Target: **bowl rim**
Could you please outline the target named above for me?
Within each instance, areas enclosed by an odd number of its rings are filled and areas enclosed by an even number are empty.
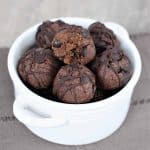
[[[81,104],[71,104],[59,102],[54,101],[40,96],[33,92],[28,88],[26,86],[22,81],[19,76],[15,65],[13,65],[14,55],[15,50],[18,44],[22,39],[25,35],[26,34],[34,30],[37,31],[37,27],[43,22],[41,22],[27,29],[22,33],[17,38],[12,45],[9,51],[7,59],[7,65],[10,77],[13,82],[13,84],[16,83],[19,88],[23,88],[24,92],[27,93],[33,97],[36,97],[36,100],[39,101],[43,100],[43,103],[48,103],[54,106],[55,107],[61,107],[65,109],[94,109],[97,107],[102,106],[102,107],[108,104],[110,105],[112,103],[117,102],[117,99],[114,97],[121,97],[122,93],[127,90],[127,88],[133,87],[133,90],[138,81],[141,73],[142,68],[142,64],[140,55],[135,45],[130,38],[126,39],[128,43],[134,52],[134,56],[136,59],[136,63],[135,61],[136,66],[137,67],[133,69],[133,73],[131,78],[125,86],[119,91],[115,94],[110,97],[103,99],[99,101],[89,103]],[[88,19],[90,18],[72,17],[61,17],[57,18],[50,19],[48,20],[54,21],[59,19],[64,21],[67,20],[75,20],[89,22],[95,22],[100,20]],[[125,28],[116,23],[112,22],[113,23],[120,26],[124,29]],[[102,22],[105,24],[107,24],[107,22]],[[28,97],[30,96],[25,96]],[[126,32],[126,29],[125,30]]]

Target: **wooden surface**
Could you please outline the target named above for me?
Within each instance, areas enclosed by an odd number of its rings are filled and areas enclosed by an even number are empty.
[[[139,36],[132,36],[132,37],[138,48],[141,54],[143,64],[143,68],[142,75],[138,84],[136,87],[134,94],[129,112],[127,118],[119,130],[118,130],[111,136],[104,140],[89,145],[79,146],[64,146],[56,144],[51,143],[41,139],[34,135],[23,125],[17,121],[13,115],[12,109],[14,98],[13,93],[13,89],[12,84],[9,77],[6,65],[8,50],[7,48],[1,48],[0,51],[0,150],[149,150],[150,144],[150,91],[149,93],[150,85],[150,71],[149,67],[150,55],[149,47],[150,35],[141,35]]]
[[[126,27],[130,33],[141,33],[150,32],[150,4],[150,0],[94,0],[0,0],[0,32],[1,36],[0,45],[1,47],[10,46],[16,38],[20,34],[29,27],[42,21],[48,19],[56,17],[65,16],[72,16],[87,17],[97,19],[101,21],[114,21]]]

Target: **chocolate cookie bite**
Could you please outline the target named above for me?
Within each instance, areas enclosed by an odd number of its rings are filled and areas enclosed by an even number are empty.
[[[52,42],[52,47],[54,54],[58,59],[62,61],[66,64],[82,64],[84,65],[90,62],[95,56],[96,52],[95,48],[94,43],[91,36],[90,35],[89,31],[79,26],[72,25],[74,26],[70,26],[70,27],[60,31],[56,34]]]
[[[69,26],[69,25],[60,20],[58,20],[54,22],[48,21],[43,22],[39,27],[36,34],[36,44],[40,47],[46,47],[44,48],[49,47],[47,48],[51,47],[51,43],[53,39],[53,38],[58,31],[63,29]]]
[[[131,77],[132,73],[132,67],[130,62],[128,58],[123,52],[122,50],[118,50],[110,49],[111,50],[104,51],[101,55],[97,56],[97,77],[99,81],[100,87],[105,90],[114,90],[122,87],[128,82]]]
[[[113,31],[105,27],[105,25],[99,22],[94,22],[96,23],[91,24],[89,28],[90,33],[92,37],[96,48],[97,54],[102,52],[108,49],[111,49],[115,47],[119,47],[119,45],[120,45],[118,40],[116,36],[114,35]]]
[[[37,89],[44,89],[49,87],[52,83],[54,78],[57,73],[59,68],[60,68],[60,62],[54,57],[53,56],[52,52],[50,49],[38,48],[33,48],[25,52],[25,53],[20,60],[18,66],[18,73],[25,84],[29,85],[34,88]]]
[[[86,67],[82,65],[76,64],[72,64],[74,65],[67,65],[62,67],[57,74],[54,80],[53,87],[53,94],[58,97],[61,101],[68,103],[77,103],[75,104],[82,103],[86,103],[90,101],[94,96],[96,88],[95,81],[95,75]]]

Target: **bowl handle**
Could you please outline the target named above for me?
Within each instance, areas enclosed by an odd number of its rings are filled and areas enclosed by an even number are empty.
[[[14,102],[13,107],[13,111],[15,116],[19,121],[28,126],[39,127],[55,127],[63,125],[67,123],[67,120],[62,115],[58,115],[54,114],[49,116],[47,114],[46,116],[42,114],[37,113],[30,108],[28,104],[28,100],[26,101],[25,101],[19,96],[17,96],[16,100]]]

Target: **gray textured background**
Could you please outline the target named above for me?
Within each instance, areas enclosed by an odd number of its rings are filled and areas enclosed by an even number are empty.
[[[64,16],[71,16],[88,17],[104,21],[114,21],[119,23],[123,25],[127,28],[130,33],[141,33],[150,32],[150,0],[94,0],[0,0],[1,4],[0,5],[0,30],[1,36],[0,45],[1,47],[10,46],[17,36],[21,33],[27,28],[37,23],[46,19],[55,17]]]

